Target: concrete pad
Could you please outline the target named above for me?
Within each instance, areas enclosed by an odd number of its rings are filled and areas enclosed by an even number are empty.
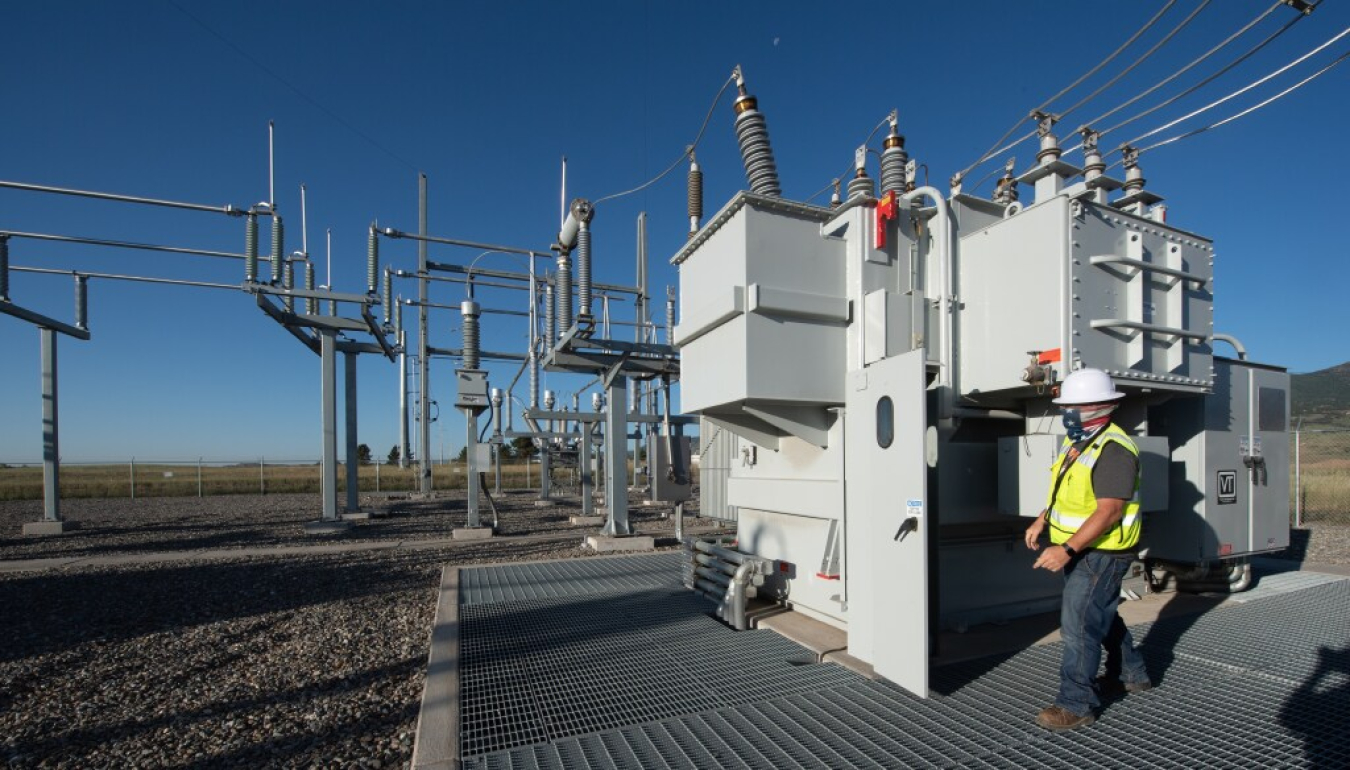
[[[358,521],[369,520],[373,514],[365,511],[354,511],[340,514],[340,518],[344,521]]]
[[[592,516],[574,515],[569,518],[569,522],[573,525],[593,526],[603,524],[606,518],[602,516]]]
[[[459,599],[458,581],[459,569],[455,567],[444,567],[431,637],[427,670],[415,733],[411,767],[415,770],[439,770],[459,767],[460,642],[458,629]]]
[[[538,499],[533,502],[536,507],[552,507],[557,503],[551,499]]]
[[[618,537],[594,535],[586,537],[586,546],[599,553],[624,552],[654,551],[654,539],[650,536],[636,536]]]
[[[25,523],[22,528],[23,536],[49,536],[60,535],[80,529],[79,523],[72,521],[40,521]]]
[[[452,531],[452,538],[457,541],[470,540],[483,540],[492,538],[494,534],[493,527],[477,527],[475,528],[457,528]]]
[[[303,525],[304,533],[308,535],[322,535],[341,534],[346,532],[352,527],[349,522],[340,520],[334,521],[319,520],[315,521],[307,522]]]

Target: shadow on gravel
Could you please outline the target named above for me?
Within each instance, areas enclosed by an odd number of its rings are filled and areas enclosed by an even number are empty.
[[[106,643],[227,620],[264,615],[308,606],[403,590],[424,585],[423,578],[412,579],[405,571],[390,570],[380,561],[296,560],[255,560],[231,563],[198,563],[104,571],[50,572],[18,575],[0,581],[0,662],[53,653],[89,642]]]

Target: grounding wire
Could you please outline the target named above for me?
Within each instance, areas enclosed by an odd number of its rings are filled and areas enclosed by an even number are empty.
[[[1241,118],[1281,98],[1315,79],[1335,67],[1350,56],[1350,51],[1347,51],[1316,72],[1295,84],[1257,104],[1213,124],[1178,135],[1140,149],[1139,154],[1203,133]],[[1122,161],[1118,161],[1111,166],[1119,165]]]
[[[1160,103],[1130,117],[1119,123],[1098,132],[1098,136],[1105,136],[1125,126],[1168,106],[1198,90],[1223,75],[1251,57],[1292,27],[1296,23],[1307,16],[1301,13],[1296,15],[1287,23],[1234,60],[1192,86]],[[1072,152],[1082,148],[1081,143],[1065,151]],[[1233,36],[1240,36],[1248,29],[1245,27]],[[1218,48],[1224,47],[1229,41],[1224,41]],[[1283,0],[1275,5],[1284,5]]]
[[[1006,146],[1000,147],[1014,132],[1036,112],[1044,111],[1049,105],[1099,71],[1122,53],[1159,20],[1174,5],[1176,0],[1169,0],[1156,14],[1119,47],[1104,59],[1069,85],[1012,125],[992,146],[990,150],[961,172],[959,176],[964,177],[977,167],[992,157],[1001,154],[1034,135],[1034,131],[1018,139]]]
[[[655,177],[643,184],[631,189],[599,198],[593,202],[593,206],[605,201],[611,200],[644,190],[669,174],[694,152],[702,138],[707,128],[717,106],[726,90],[735,79],[734,75],[728,78],[716,95],[692,144],[688,145],[682,154],[668,167]]]
[[[1350,33],[1350,27],[1349,26],[1319,46],[1311,50],[1280,68],[1237,90],[1207,105],[1145,133],[1124,144],[1132,147],[1142,140],[1162,132],[1184,121],[1203,113],[1263,84],[1294,67],[1330,46]]]

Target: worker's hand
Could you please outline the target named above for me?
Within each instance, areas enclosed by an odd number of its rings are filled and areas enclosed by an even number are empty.
[[[1057,546],[1052,546],[1044,551],[1038,558],[1032,568],[1045,569],[1052,572],[1058,572],[1069,562],[1071,558],[1063,547]]]
[[[1038,516],[1026,530],[1024,536],[1024,541],[1027,548],[1034,551],[1040,550],[1040,545],[1038,541],[1045,527],[1045,521]]]

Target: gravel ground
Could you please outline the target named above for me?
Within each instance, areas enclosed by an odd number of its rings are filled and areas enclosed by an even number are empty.
[[[409,764],[440,572],[445,565],[588,557],[579,544],[584,529],[565,524],[574,507],[536,508],[527,494],[501,500],[503,537],[482,541],[331,555],[297,554],[111,566],[69,566],[61,569],[0,574],[0,764],[13,768],[154,768],[167,767],[402,768]],[[313,518],[317,499],[309,495],[124,501],[72,501],[63,507],[69,518],[83,521],[86,529],[72,536],[34,540],[13,536],[0,541],[0,553],[6,559],[335,542],[299,535],[300,523]],[[443,539],[463,518],[463,500],[389,501],[390,516],[363,523],[341,541]],[[655,510],[634,509],[635,528],[658,536],[663,547],[676,547],[669,526]],[[7,535],[41,511],[28,503],[0,504],[0,526]]]
[[[201,498],[81,499],[61,501],[62,518],[79,523],[82,528],[61,537],[38,538],[22,536],[22,524],[42,519],[41,500],[0,502],[0,560],[93,556],[124,553],[310,545],[330,540],[303,533],[302,523],[319,519],[322,505],[319,494],[222,496]],[[449,538],[453,528],[466,525],[466,504],[463,492],[442,492],[429,501],[383,496],[361,496],[362,508],[386,515],[368,522],[355,522],[351,531],[336,538],[341,542],[390,542]],[[569,524],[569,516],[581,514],[579,501],[563,499],[555,507],[535,507],[537,492],[507,491],[495,498],[499,513],[498,532],[505,537],[555,532],[559,533],[592,531]],[[630,504],[630,523],[639,534],[670,530],[669,506],[646,506],[635,496]],[[486,522],[491,520],[491,509],[483,499],[479,509]],[[686,512],[697,512],[696,501],[691,501]]]
[[[0,763],[9,768],[157,768],[165,767],[401,768],[409,765],[439,576],[443,566],[589,556],[578,544],[585,529],[567,524],[577,505],[536,508],[529,493],[507,494],[498,501],[502,538],[453,544],[435,543],[464,522],[463,498],[366,501],[389,515],[358,524],[345,537],[317,538],[301,534],[301,523],[316,518],[319,502],[316,495],[237,496],[200,499],[76,500],[63,503],[63,512],[85,529],[59,538],[22,538],[20,524],[40,518],[40,502],[0,503],[0,560],[182,551],[184,560],[113,566],[74,565],[46,571],[0,574]],[[365,541],[426,542],[425,547],[327,555],[301,554],[188,561],[195,550]],[[1316,563],[1350,564],[1350,527],[1316,525],[1295,531],[1286,557]],[[634,528],[656,536],[661,547],[676,547],[662,510],[633,505]]]

